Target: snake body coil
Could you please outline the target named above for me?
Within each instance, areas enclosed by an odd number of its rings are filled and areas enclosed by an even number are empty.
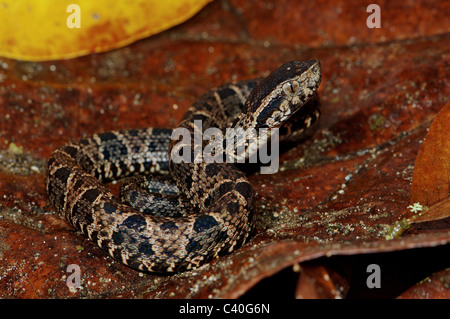
[[[207,162],[202,159],[187,163],[173,161],[170,155],[191,144],[172,137],[172,129],[147,128],[102,133],[61,146],[52,153],[48,163],[47,190],[52,203],[68,221],[116,259],[135,269],[154,272],[175,272],[193,269],[223,253],[231,252],[247,241],[253,227],[252,210],[253,191],[244,173],[233,164]],[[307,127],[318,118],[318,111],[313,107],[308,108],[304,106],[317,89],[321,79],[320,63],[316,60],[301,62],[288,62],[260,81],[250,80],[224,85],[208,92],[192,105],[184,116],[177,128],[186,129],[190,134],[192,141],[199,122],[203,125],[201,131],[214,126],[222,130],[228,127],[247,129],[274,128],[280,127],[290,116],[299,110],[297,118],[302,130]],[[167,174],[177,185],[167,186],[165,181],[152,187],[168,195],[154,194],[146,201],[146,209],[139,209],[140,197],[133,188],[128,193],[128,199],[134,207],[120,201],[103,183],[129,176],[146,173]],[[195,145],[189,148],[193,159],[196,155]],[[255,148],[251,141],[244,144],[248,148]],[[174,196],[177,191],[182,197]]]

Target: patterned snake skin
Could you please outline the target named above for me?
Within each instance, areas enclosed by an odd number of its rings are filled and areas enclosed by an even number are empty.
[[[173,129],[135,129],[102,133],[61,146],[52,153],[48,163],[47,190],[51,201],[58,211],[73,225],[117,260],[135,269],[159,273],[178,272],[196,268],[221,254],[232,252],[247,241],[253,228],[252,211],[253,190],[244,173],[231,163],[212,163],[204,161],[190,144],[195,138],[195,128],[200,122],[202,131],[211,127],[224,128],[276,128],[281,126],[291,115],[300,110],[288,123],[296,121],[301,131],[311,125],[319,116],[316,106],[306,102],[314,96],[321,79],[320,63],[316,60],[302,62],[287,62],[261,81],[250,80],[224,85],[208,92],[191,106],[177,127],[186,129],[191,133],[187,143],[179,136],[172,136]],[[103,184],[111,181],[138,174],[154,175],[153,173],[163,176],[153,182],[142,182],[142,177],[136,177],[136,181],[146,185],[151,193],[147,199],[129,183],[121,192],[132,206],[121,201]],[[187,145],[194,161],[187,163],[172,161],[172,152],[180,152]],[[250,141],[245,144],[249,149],[256,146]],[[292,127],[284,125],[289,132]]]

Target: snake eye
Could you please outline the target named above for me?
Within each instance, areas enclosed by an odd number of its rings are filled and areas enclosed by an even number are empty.
[[[293,92],[293,88],[290,82],[288,82],[283,84],[282,88],[285,94],[286,93],[287,95],[291,95]]]
[[[289,95],[293,95],[294,94],[298,91],[299,85],[300,84],[296,81],[289,81],[285,83],[284,83],[282,87],[283,90],[285,94]]]

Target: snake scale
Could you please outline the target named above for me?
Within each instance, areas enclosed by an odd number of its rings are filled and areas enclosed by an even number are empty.
[[[46,187],[52,204],[69,222],[117,260],[137,270],[161,273],[172,273],[196,268],[221,254],[229,253],[241,246],[248,240],[253,229],[253,190],[244,172],[232,163],[218,163],[202,161],[186,162],[176,162],[172,160],[172,151],[181,144],[180,138],[172,138],[173,129],[153,128],[143,128],[101,133],[62,145],[53,152],[48,161]],[[261,80],[250,80],[224,85],[211,90],[198,99],[188,110],[177,127],[186,129],[194,136],[197,123],[201,122],[203,131],[208,127],[227,128],[278,128],[296,112],[295,120],[301,131],[311,125],[320,116],[316,106],[307,103],[315,94],[321,80],[321,68],[318,60],[310,60],[301,62],[287,62]],[[132,186],[125,194],[128,203],[123,202],[106,187],[105,183],[139,174],[150,175],[159,174],[163,177],[147,184],[151,193],[147,199]],[[246,141],[246,147],[252,147],[252,141]],[[139,209],[141,201],[144,205],[146,209]],[[194,145],[190,150],[194,156]]]

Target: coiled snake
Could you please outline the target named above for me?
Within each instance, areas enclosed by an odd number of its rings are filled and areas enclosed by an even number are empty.
[[[119,261],[138,270],[156,272],[176,272],[193,269],[221,254],[230,252],[244,244],[248,239],[253,228],[253,192],[250,184],[244,173],[233,164],[198,160],[190,162],[175,162],[172,158],[173,151],[179,151],[177,147],[189,145],[172,136],[172,129],[145,128],[102,133],[61,146],[53,152],[48,162],[47,189],[51,201],[56,208],[69,222]],[[296,112],[297,125],[303,130],[315,121],[320,114],[314,105],[309,107],[307,101],[314,96],[321,79],[320,63],[315,59],[303,62],[287,62],[262,80],[250,80],[225,85],[209,91],[191,106],[177,127],[187,129],[193,142],[197,127],[200,122],[203,130],[214,126],[223,130],[228,127],[247,129],[278,128]],[[104,183],[140,173],[159,173],[167,176],[152,182],[141,182],[154,192],[147,199],[133,188],[129,186],[125,196],[131,204],[125,204],[106,187]],[[261,136],[257,135],[253,140],[245,141],[245,147],[255,149],[255,143]],[[189,149],[192,156],[196,155],[194,146]],[[170,184],[170,178],[177,185]]]

